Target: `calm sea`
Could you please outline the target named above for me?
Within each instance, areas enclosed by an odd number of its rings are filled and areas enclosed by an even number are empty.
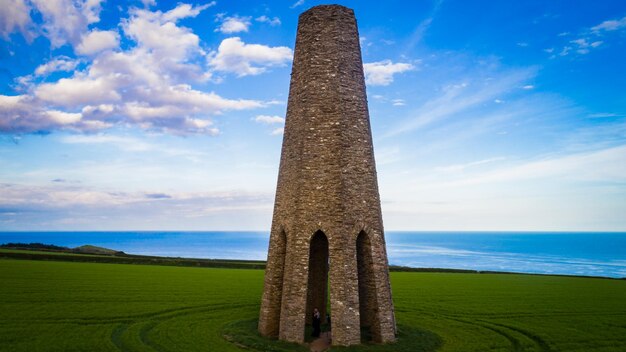
[[[626,233],[609,233],[469,232],[390,232],[386,234],[388,255],[390,264],[417,267],[448,268],[536,273],[626,277]],[[267,232],[0,232],[0,243],[15,242],[38,242],[73,247],[88,244],[119,250],[133,254],[202,258],[266,260],[269,236]]]

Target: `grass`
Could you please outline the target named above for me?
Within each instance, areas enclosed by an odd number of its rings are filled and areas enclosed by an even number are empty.
[[[79,253],[63,251],[44,250],[32,249],[0,248],[0,258],[35,260],[65,261],[74,262],[106,263],[127,264],[138,264],[199,267],[230,268],[257,269],[265,269],[265,261],[217,259],[184,258],[174,257],[163,257],[117,253],[115,255],[95,254]]]
[[[254,320],[258,317],[263,277],[263,270],[206,268],[0,259],[0,351],[241,351],[238,345],[225,339],[224,334],[245,335],[263,345],[258,350],[282,344],[257,336],[254,331]],[[393,346],[366,345],[355,348],[333,348],[332,351],[428,351],[440,344],[439,351],[626,351],[626,281],[567,277],[502,274],[480,274],[393,272],[391,276],[396,315],[400,331],[400,343]],[[435,339],[430,347],[421,349],[429,338]],[[287,350],[295,350],[293,345],[285,344]]]
[[[398,325],[398,339],[396,343],[383,345],[379,344],[369,343],[365,340],[360,346],[342,347],[334,347],[331,351],[362,352],[400,352],[404,351],[411,352],[428,352],[437,350],[442,344],[441,338],[435,334],[429,331],[417,329],[410,326]],[[236,321],[228,324],[223,328],[224,336],[229,340],[249,350],[268,352],[309,351],[307,347],[300,345],[266,338],[259,335],[256,330],[258,319]],[[306,336],[310,335],[309,329]]]

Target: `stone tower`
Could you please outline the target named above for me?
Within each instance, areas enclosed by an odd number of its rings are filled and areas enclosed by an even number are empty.
[[[260,334],[294,342],[303,342],[305,338],[305,325],[310,323],[314,306],[320,310],[323,318],[328,311],[332,316],[332,341],[334,345],[352,345],[361,343],[361,329],[368,329],[373,340],[379,342],[395,341],[395,320],[389,280],[388,267],[359,39],[356,21],[352,9],[336,5],[315,6],[300,15],[298,27],[275,203],[259,325]]]

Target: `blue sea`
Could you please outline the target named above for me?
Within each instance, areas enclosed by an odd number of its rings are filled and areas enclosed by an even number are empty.
[[[395,232],[391,231],[386,233],[388,255],[390,264],[414,267],[443,268],[502,271],[531,273],[626,277],[626,233],[484,232]],[[119,250],[132,254],[200,258],[266,260],[269,237],[268,232],[0,232],[0,243],[15,242],[37,242],[72,247],[88,244]]]

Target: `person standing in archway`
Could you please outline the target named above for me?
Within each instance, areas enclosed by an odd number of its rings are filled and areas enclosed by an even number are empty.
[[[313,327],[312,337],[316,338],[320,336],[321,328],[321,316],[319,311],[317,307],[313,310],[312,328]]]

